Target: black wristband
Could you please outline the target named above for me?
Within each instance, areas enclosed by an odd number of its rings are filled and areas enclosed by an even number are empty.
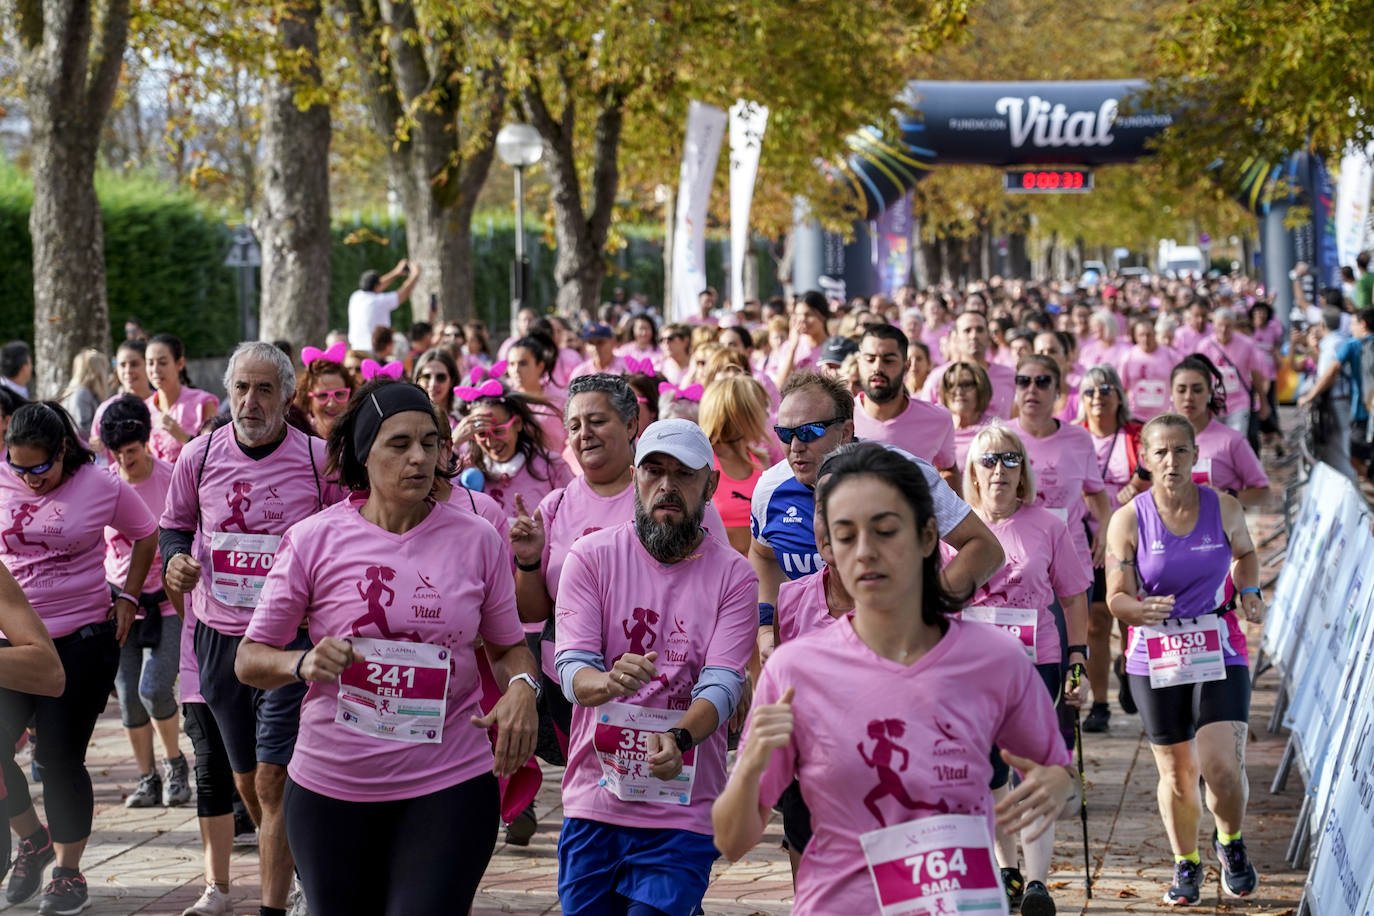
[[[542,567],[542,559],[536,561],[533,563],[528,565],[520,563],[517,559],[516,566],[519,571],[528,572],[538,572]]]
[[[300,672],[303,663],[310,650],[305,650],[300,655],[297,662],[294,667],[293,674],[295,681],[300,682],[303,680]]]
[[[1083,655],[1084,659],[1089,658],[1089,648],[1085,645],[1077,644],[1079,645],[1069,645],[1066,650],[1069,655],[1076,653]]]

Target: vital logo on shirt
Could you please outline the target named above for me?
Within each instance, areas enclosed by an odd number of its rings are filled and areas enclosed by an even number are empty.
[[[870,753],[864,741],[859,741],[858,750],[865,764],[876,772],[877,784],[864,798],[864,805],[882,827],[888,824],[878,803],[889,796],[908,811],[918,811],[947,813],[949,809],[943,798],[934,804],[911,798],[899,774],[907,769],[911,761],[910,752],[896,741],[905,736],[906,723],[903,719],[873,719],[867,725],[867,734],[873,745]],[[894,770],[894,764],[900,754],[901,761]],[[900,820],[910,820],[907,816]]]
[[[389,567],[375,565],[367,567],[363,578],[355,583],[359,596],[367,605],[367,611],[350,625],[353,636],[371,636],[362,632],[364,627],[373,627],[381,638],[419,642],[423,641],[416,632],[392,632],[385,612],[394,602],[397,593],[387,584],[395,579],[396,571]]]
[[[267,493],[262,508],[263,518],[270,521],[284,521],[284,507],[276,485],[267,485]]]
[[[36,504],[22,503],[19,507],[11,510],[12,522],[9,528],[0,533],[0,539],[4,544],[6,551],[17,552],[11,543],[31,548],[48,549],[49,545],[43,540],[30,537],[26,530],[35,520],[34,514],[40,506]],[[57,526],[55,533],[47,531],[44,525],[44,533],[61,535],[61,527]]]

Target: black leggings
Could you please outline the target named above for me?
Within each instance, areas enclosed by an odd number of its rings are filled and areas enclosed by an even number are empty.
[[[52,840],[61,843],[76,843],[90,836],[94,804],[92,783],[85,765],[86,753],[96,722],[108,702],[119,662],[119,649],[112,624],[85,638],[56,640],[58,655],[67,676],[64,694],[53,699],[0,688],[0,746],[11,750],[0,757],[0,766],[9,794],[5,804],[10,819],[31,809],[32,803],[26,778],[14,761],[12,749],[32,717],[40,737],[34,754],[45,789],[44,802]]]
[[[500,808],[497,779],[488,771],[463,783],[415,798],[383,802],[350,802],[327,797],[301,787],[288,777],[283,802],[288,840],[312,916],[338,916],[357,913],[396,916],[430,913],[467,913],[495,847]],[[340,879],[349,869],[368,877],[359,881]]]
[[[197,797],[197,813],[199,818],[210,818],[232,813],[235,786],[227,752],[215,721],[208,705],[202,702],[188,702],[183,705],[185,732],[193,743]]]

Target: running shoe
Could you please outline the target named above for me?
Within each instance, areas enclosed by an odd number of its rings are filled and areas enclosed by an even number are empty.
[[[91,905],[84,876],[74,869],[54,869],[54,877],[45,888],[38,911],[41,916],[70,916],[81,912]],[[57,871],[70,872],[59,876]]]
[[[1132,695],[1130,682],[1125,670],[1126,664],[1125,655],[1117,657],[1113,667],[1118,684],[1118,700],[1124,712],[1131,716],[1138,713],[1137,705]]]
[[[155,771],[140,775],[136,788],[125,800],[125,807],[131,809],[157,807],[162,805],[162,780]]]
[[[1221,885],[1224,892],[1230,897],[1244,897],[1252,894],[1258,885],[1258,873],[1249,859],[1243,838],[1238,838],[1230,844],[1222,844],[1214,829],[1213,840],[1213,848],[1221,867]]]
[[[167,807],[177,807],[185,804],[191,800],[191,790],[189,782],[189,768],[188,763],[184,755],[180,755],[175,759],[164,759],[162,762],[164,777],[162,800],[163,805]]]
[[[309,916],[309,911],[305,895],[298,875],[293,875],[292,888],[288,896],[286,911],[288,916]]]
[[[1164,895],[1164,903],[1174,906],[1189,906],[1197,903],[1200,897],[1201,865],[1190,860],[1175,860],[1173,882]]]
[[[29,838],[20,841],[6,893],[6,899],[12,905],[22,903],[35,895],[42,885],[43,870],[56,858],[50,835],[44,830],[44,845],[39,847]]]
[[[1009,911],[1016,912],[1021,903],[1025,889],[1025,882],[1022,874],[1018,868],[1001,868],[1000,872],[1002,885],[1007,896]]]
[[[538,826],[537,816],[535,812],[533,802],[528,807],[518,814],[506,828],[505,835],[505,840],[508,844],[518,846],[528,846]]]
[[[1033,880],[1026,884],[1025,891],[1020,906],[1019,912],[1024,916],[1056,916],[1056,906],[1046,886],[1042,882]]]
[[[1096,733],[1106,733],[1109,729],[1110,707],[1105,703],[1094,702],[1087,716],[1083,719],[1081,727],[1083,732]]]
[[[211,884],[206,887],[201,896],[194,904],[183,911],[182,916],[233,916],[233,905],[230,895]]]

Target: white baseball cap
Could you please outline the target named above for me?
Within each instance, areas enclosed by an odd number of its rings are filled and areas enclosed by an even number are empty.
[[[685,419],[675,418],[660,420],[650,424],[639,437],[634,463],[638,467],[650,454],[663,453],[672,456],[685,466],[695,470],[713,467],[713,450],[705,433],[697,424]]]

